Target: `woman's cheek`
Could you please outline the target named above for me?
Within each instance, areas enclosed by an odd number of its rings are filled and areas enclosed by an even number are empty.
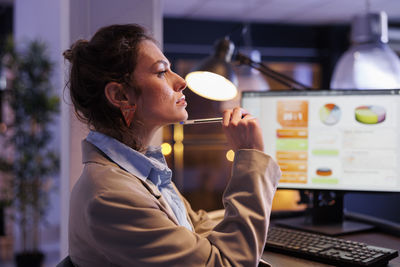
[[[164,105],[166,104],[171,100],[173,96],[172,95],[165,92],[166,91],[162,91],[154,97],[158,98],[157,99],[157,101],[160,105]]]

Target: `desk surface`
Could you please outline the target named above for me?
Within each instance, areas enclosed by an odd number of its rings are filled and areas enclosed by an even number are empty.
[[[339,237],[344,239],[351,240],[366,243],[372,245],[394,249],[400,251],[400,237],[390,235],[375,231],[367,231],[369,232],[358,233],[341,236]],[[322,266],[332,266],[334,265],[329,265],[285,255],[268,251],[265,251],[263,255],[263,259],[270,263],[274,267],[299,267]],[[389,261],[388,267],[400,267],[400,256]]]

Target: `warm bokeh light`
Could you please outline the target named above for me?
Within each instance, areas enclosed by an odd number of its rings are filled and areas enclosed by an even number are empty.
[[[184,138],[183,125],[179,124],[175,124],[174,127],[174,129],[173,138],[175,142],[182,142]]]
[[[8,129],[6,124],[4,123],[0,123],[0,133],[4,134],[7,130]]]
[[[179,143],[175,143],[174,146],[174,153],[182,153],[183,151],[183,147],[184,147],[182,143],[180,141]]]
[[[213,100],[220,101],[224,101],[232,99],[237,95],[237,89],[235,85],[230,81],[224,77],[220,75],[211,72],[203,71],[196,71],[188,74],[185,78],[188,86],[192,91],[201,96]]]
[[[172,152],[172,148],[170,144],[168,143],[162,143],[161,146],[161,150],[163,155],[166,156],[168,155]]]
[[[229,150],[228,152],[227,150],[226,156],[227,160],[233,162],[235,154],[233,150]]]
[[[300,195],[298,190],[286,190],[280,189],[276,191],[273,201],[272,206],[272,210],[302,210],[306,208],[306,204],[299,204],[300,199]]]

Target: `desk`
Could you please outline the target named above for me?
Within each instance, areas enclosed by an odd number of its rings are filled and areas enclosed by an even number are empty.
[[[367,231],[369,232],[358,233],[341,236],[339,237],[344,239],[351,240],[366,243],[372,245],[394,249],[400,251],[400,237],[390,235],[375,231]],[[263,255],[263,259],[270,263],[274,267],[300,267],[323,266],[332,266],[334,265],[329,265],[290,256],[269,251],[265,251]],[[400,256],[389,261],[388,267],[400,267]]]

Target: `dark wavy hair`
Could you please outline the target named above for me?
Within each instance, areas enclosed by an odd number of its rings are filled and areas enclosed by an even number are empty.
[[[141,41],[146,40],[154,41],[154,39],[146,33],[145,29],[139,25],[133,24],[128,24],[124,25],[114,25],[103,27],[97,31],[90,41],[81,39],[77,41],[68,49],[62,54],[70,63],[69,79],[67,83],[70,92],[70,96],[78,119],[87,124],[90,129],[97,130],[109,134],[122,142],[124,133],[131,130],[123,122],[122,114],[117,108],[110,104],[105,95],[104,89],[107,83],[112,82],[117,82],[134,91],[138,97],[140,94],[140,89],[135,86],[135,82],[132,78],[137,63],[138,53],[138,46]],[[137,140],[132,144],[128,144],[137,150],[140,146]]]

